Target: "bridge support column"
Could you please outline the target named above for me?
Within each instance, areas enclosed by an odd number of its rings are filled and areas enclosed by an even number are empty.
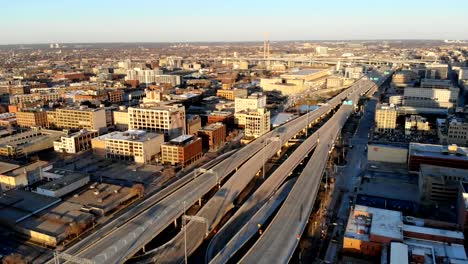
[[[202,199],[200,197],[198,201],[200,207],[201,205],[202,207]]]
[[[143,253],[146,253],[146,250],[144,245],[142,248]]]
[[[175,219],[174,222],[174,227],[177,228],[178,224],[177,223],[177,219]]]

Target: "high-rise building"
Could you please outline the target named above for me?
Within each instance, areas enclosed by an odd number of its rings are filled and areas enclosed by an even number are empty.
[[[128,108],[129,124],[129,130],[145,130],[151,132],[155,132],[164,133],[170,140],[186,133],[185,107],[182,105],[162,105],[158,106],[141,108],[130,107]]]
[[[393,132],[396,127],[397,111],[397,110],[393,105],[383,104],[379,104],[381,105],[377,105],[375,113],[375,127],[376,131],[381,132]]]

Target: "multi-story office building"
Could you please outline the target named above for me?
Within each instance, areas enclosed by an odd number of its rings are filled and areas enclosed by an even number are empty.
[[[147,133],[146,131],[136,130],[129,130],[124,132],[112,132],[92,139],[91,141],[93,152],[97,155],[112,159],[133,161],[137,163],[142,163],[146,164],[158,158],[158,154],[160,153],[160,147],[164,142],[164,135],[156,133]]]
[[[46,127],[48,122],[47,121],[47,113],[41,109],[23,109],[23,110],[16,112],[16,116],[17,124],[22,127]]]
[[[114,103],[119,103],[123,101],[123,97],[124,93],[123,90],[119,89],[112,89],[114,90],[109,90],[107,91],[108,97],[109,102]]]
[[[201,119],[199,115],[187,115],[186,122],[187,120],[187,134],[190,135],[197,135],[198,131],[202,128],[201,123]]]
[[[137,80],[141,83],[149,84],[154,83],[168,83],[172,85],[173,86],[180,85],[181,81],[181,77],[177,75],[163,75],[161,70],[144,70],[137,69],[133,70],[128,70],[127,73],[126,80]]]
[[[211,151],[215,151],[222,147],[226,140],[226,133],[227,135],[226,127],[224,124],[220,123],[213,123],[215,124],[211,124],[204,127],[198,131],[198,136],[203,139],[202,140],[203,146],[204,149],[208,149]]]
[[[403,105],[408,106],[416,107],[435,108],[449,108],[453,107],[456,103],[458,98],[459,92],[459,88],[453,87],[447,89],[441,88],[432,88],[410,87],[406,87],[404,90],[404,94]]]
[[[328,55],[328,47],[319,46],[314,50],[316,50],[316,54],[318,55],[325,56],[323,55]]]
[[[84,106],[78,107],[60,108],[53,111],[49,111],[54,113],[47,116],[48,120],[49,126],[52,127],[67,129],[80,129],[97,130],[101,132],[105,131],[107,127],[106,118],[106,112],[104,108],[99,108],[95,109]],[[51,119],[48,119],[50,115]]]
[[[124,106],[120,106],[118,110],[112,111],[113,116],[113,120],[115,128],[116,129],[120,131],[124,131],[128,130],[129,126],[129,116],[128,111]]]
[[[91,148],[91,139],[96,137],[99,135],[98,131],[91,131],[85,129],[81,130],[81,131],[67,135],[62,136],[61,138],[53,143],[55,152],[62,152],[71,154],[75,154],[79,152],[87,150]]]
[[[244,97],[236,97],[235,100],[235,112],[238,112],[250,110],[254,110],[254,111],[259,108],[265,108],[266,106],[266,95],[265,95],[261,93],[255,93],[251,95]]]
[[[10,104],[19,104],[23,103],[40,102],[44,103],[49,102],[54,102],[60,100],[62,97],[62,95],[58,93],[37,93],[35,94],[26,94],[14,95],[10,97]]]
[[[459,188],[459,182],[468,180],[468,170],[430,165],[425,164],[421,164],[419,174],[419,181],[418,179],[420,198],[422,203],[427,204],[441,202],[447,202],[454,201],[457,199]]]
[[[142,108],[136,108],[132,107],[128,108],[129,124],[129,129],[144,130],[151,132],[155,132],[164,133],[170,140],[186,133],[185,107],[182,105],[169,105],[165,106],[161,105],[161,106]]]
[[[221,89],[217,91],[217,96],[220,97],[224,98],[228,100],[234,101],[237,97],[243,97],[247,96],[247,89]]]
[[[425,78],[432,79],[448,79],[448,64],[428,64],[427,66],[426,64]]]
[[[270,130],[270,112],[264,108],[258,108],[258,109],[250,111],[245,110],[240,112],[235,113],[235,118],[239,127],[244,127],[244,133],[246,137],[252,137],[256,138],[264,134]]]
[[[468,146],[468,121],[464,119],[458,118],[451,118],[446,121],[448,121],[447,128],[447,143],[450,144],[454,144],[462,146]]]
[[[397,110],[393,105],[383,104],[379,104],[381,105],[377,105],[375,113],[375,127],[376,131],[381,132],[393,132],[396,127],[397,121],[396,123],[397,115]]]
[[[191,164],[201,158],[203,153],[202,150],[202,139],[191,135],[182,135],[162,144],[161,147],[161,161],[166,164],[186,166]]]

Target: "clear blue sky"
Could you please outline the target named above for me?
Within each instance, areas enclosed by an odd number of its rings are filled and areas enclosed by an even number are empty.
[[[468,1],[464,0],[284,0],[106,0],[0,0],[0,44],[67,42],[133,42],[146,41],[150,42],[183,41],[242,41],[263,40],[263,32],[270,32],[270,40],[368,39],[468,39]]]

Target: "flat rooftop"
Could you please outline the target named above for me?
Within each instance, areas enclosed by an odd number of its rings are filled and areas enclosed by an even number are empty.
[[[169,141],[169,143],[181,145],[181,144],[185,144],[191,141],[196,138],[192,135],[181,135]]]
[[[353,211],[350,212],[348,222],[344,236],[366,241],[370,241],[370,236],[373,235],[390,238],[401,241],[403,240],[403,231],[402,233],[403,220],[401,212],[364,206],[360,205],[356,205]]]
[[[317,73],[323,71],[322,69],[302,69],[300,70],[294,71],[281,75],[285,77],[294,76],[305,76]]]
[[[0,222],[9,225],[13,225],[25,219],[33,214],[35,214],[61,201],[59,199],[55,198],[41,195],[31,192],[20,190],[12,190],[4,193],[0,198]]]
[[[0,162],[0,174],[3,174],[14,170],[20,167],[21,166],[16,164],[5,162]]]
[[[68,202],[62,202],[45,210],[37,216],[32,216],[21,222],[16,226],[22,229],[30,230],[55,237],[60,241],[67,237],[67,229],[70,223],[90,223],[94,217],[94,216],[89,213],[81,211],[81,205]]]
[[[128,130],[124,132],[116,131],[106,134],[100,136],[95,139],[102,140],[122,140],[126,141],[143,142],[148,140],[160,136],[164,136],[161,134],[151,132],[147,132],[143,130]]]
[[[122,186],[104,183],[93,183],[86,189],[85,189],[66,200],[71,203],[79,204],[83,207],[92,208],[97,208],[102,210],[106,212],[120,205],[121,202],[128,199],[132,196],[131,188]]]
[[[440,177],[444,178],[449,177],[454,177],[461,178],[466,177],[468,180],[468,171],[467,169],[463,169],[447,167],[435,166],[436,165],[421,164],[420,167],[420,173],[425,177]]]
[[[413,225],[405,225],[407,224],[403,225],[403,231],[406,232],[411,232],[421,234],[426,234],[441,237],[452,238],[457,239],[464,240],[464,236],[462,232],[457,231],[453,231],[441,229],[432,228]]]
[[[39,160],[33,163],[31,163],[25,166],[23,166],[8,172],[3,175],[5,175],[15,177],[21,175],[22,175],[26,172],[29,173],[37,170],[38,172],[39,168],[41,168],[45,167],[48,163],[48,162]]]
[[[465,147],[440,145],[427,144],[417,143],[410,143],[409,148],[409,155],[428,156],[438,158],[453,159],[457,159],[465,161],[468,161],[468,148]]]
[[[42,189],[47,190],[55,191],[63,188],[64,187],[76,182],[82,179],[88,177],[89,179],[89,176],[85,174],[76,172],[75,172],[68,174],[60,178],[55,179],[40,186],[38,188]]]
[[[208,125],[207,125],[201,128],[199,131],[213,131],[219,129],[225,125],[222,123],[213,123]]]
[[[434,263],[431,257],[435,255],[434,257],[445,257],[450,259],[448,263],[468,263],[466,254],[464,246],[459,244],[451,244],[425,240],[413,239],[405,239],[404,243],[408,246],[408,249],[413,255],[426,256],[427,261],[424,263]]]

